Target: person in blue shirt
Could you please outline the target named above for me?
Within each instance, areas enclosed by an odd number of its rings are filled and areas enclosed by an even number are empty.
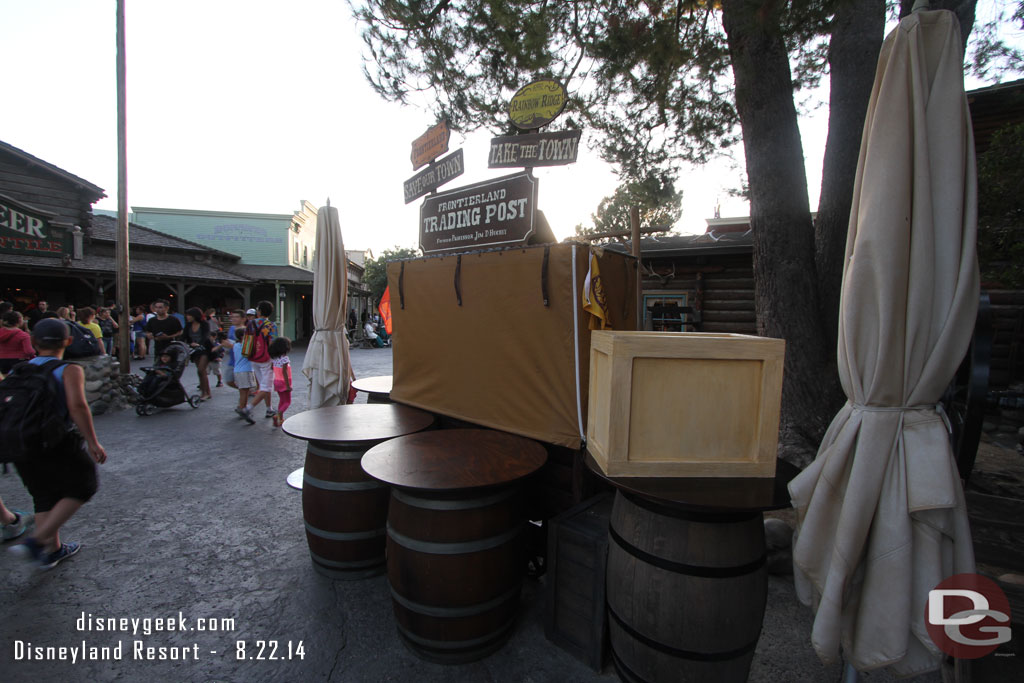
[[[250,360],[242,355],[242,342],[245,332],[244,326],[235,328],[236,342],[231,350],[234,362],[233,379],[239,393],[239,401],[235,412],[250,424],[255,424],[247,405],[250,392],[258,387],[257,380],[252,368]]]
[[[36,526],[33,534],[11,550],[47,570],[78,552],[82,546],[76,542],[61,542],[59,530],[98,489],[96,463],[106,463],[107,455],[97,438],[90,410],[85,396],[83,368],[74,364],[65,364],[53,370],[61,389],[57,396],[59,409],[78,430],[69,430],[66,438],[56,451],[44,457],[15,464],[19,476],[33,498]],[[32,341],[39,355],[27,362],[40,365],[54,358],[62,359],[66,348],[72,341],[67,324],[60,320],[42,319],[32,329]]]

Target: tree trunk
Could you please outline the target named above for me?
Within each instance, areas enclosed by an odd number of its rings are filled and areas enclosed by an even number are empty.
[[[873,86],[875,69],[884,33],[885,0],[861,0],[840,3],[835,14],[829,52],[830,79],[829,129],[823,162],[823,176],[817,217],[815,221],[815,257],[822,318],[829,346],[835,348],[838,342],[839,305],[846,240],[859,152],[867,106]],[[840,391],[837,372],[833,372],[837,382],[835,389]]]
[[[824,327],[818,313],[820,309],[815,264],[814,229],[811,220],[801,140],[798,127],[788,55],[778,18],[786,3],[757,0],[723,0],[722,9],[736,85],[736,103],[741,125],[750,191],[754,252],[755,300],[759,334],[785,339],[787,343],[780,429],[780,455],[801,467],[810,462],[832,417],[832,404],[821,378],[834,371],[834,347],[829,348]]]

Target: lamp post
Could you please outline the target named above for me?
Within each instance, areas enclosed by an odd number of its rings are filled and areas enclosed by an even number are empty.
[[[287,295],[287,289],[285,285],[279,283],[278,288],[278,299],[279,303],[278,310],[278,335],[283,334],[283,329],[285,317],[285,306]]]

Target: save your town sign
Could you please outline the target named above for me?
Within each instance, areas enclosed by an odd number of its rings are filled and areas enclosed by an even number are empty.
[[[68,231],[56,228],[51,225],[45,213],[38,209],[34,209],[4,196],[0,195],[0,252],[27,255],[58,257],[72,252],[72,237]]]
[[[529,173],[518,173],[429,196],[424,200],[420,210],[420,245],[424,253],[429,253],[524,244],[533,233],[538,183]]]

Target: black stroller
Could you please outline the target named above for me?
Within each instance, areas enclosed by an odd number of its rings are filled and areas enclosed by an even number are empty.
[[[193,408],[197,408],[202,403],[198,395],[189,396],[181,382],[182,375],[189,362],[190,348],[181,342],[171,342],[162,353],[172,356],[169,366],[142,367],[145,376],[136,390],[136,413],[141,416],[152,415],[157,409],[170,407],[186,402]]]

